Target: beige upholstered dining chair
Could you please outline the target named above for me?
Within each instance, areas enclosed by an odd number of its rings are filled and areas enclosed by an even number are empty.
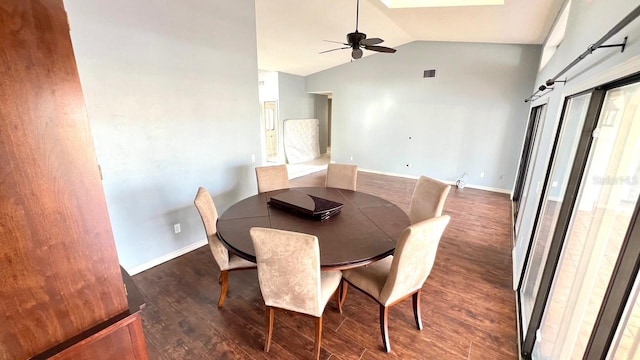
[[[327,187],[344,189],[356,191],[357,173],[357,165],[345,164],[329,163],[327,169],[325,186]]]
[[[204,225],[210,249],[217,264],[220,270],[219,282],[222,286],[218,303],[218,307],[222,307],[225,301],[228,289],[228,277],[230,271],[249,269],[256,269],[256,264],[250,262],[228,252],[218,237],[216,223],[218,219],[218,213],[212,198],[208,191],[204,187],[199,187],[194,203],[199,212]]]
[[[441,216],[451,186],[431,178],[422,175],[415,186],[411,201],[408,216],[412,225],[420,221],[436,217]]]
[[[253,227],[250,232],[256,255],[260,288],[265,302],[267,318],[265,344],[264,350],[268,353],[272,337],[275,314],[273,309],[277,308],[309,315],[316,318],[315,335],[314,358],[319,360],[322,331],[322,316],[326,305],[330,297],[335,293],[337,299],[337,290],[341,280],[341,271],[320,272],[320,254],[317,236],[300,233],[274,229]]]
[[[403,232],[396,248],[394,255],[373,263],[367,266],[343,271],[343,279],[341,287],[340,309],[345,300],[349,283],[379,303],[381,335],[385,351],[390,353],[391,349],[388,333],[388,316],[389,308],[412,295],[415,322],[418,329],[422,331],[422,323],[420,313],[420,293],[423,285],[430,273],[434,263],[439,242],[442,235],[450,219],[448,215],[442,216],[422,221],[407,227]]]
[[[258,192],[262,193],[276,190],[289,188],[289,182],[288,173],[286,165],[275,165],[273,166],[264,166],[255,168],[258,187]]]

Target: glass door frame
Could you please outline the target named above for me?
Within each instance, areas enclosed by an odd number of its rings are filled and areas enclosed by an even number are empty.
[[[640,269],[640,196],[639,196],[617,260],[596,321],[585,351],[584,359],[605,359],[608,354],[619,324],[631,295],[632,290]],[[640,83],[640,73],[610,83],[606,86],[607,90],[635,83]]]
[[[534,238],[536,234],[540,218],[544,205],[544,199],[548,190],[548,184],[553,169],[554,161],[558,148],[563,126],[565,126],[566,113],[568,109],[568,105],[571,99],[577,97],[584,95],[591,91],[586,91],[565,98],[561,112],[560,119],[556,131],[550,154],[546,165],[546,169],[539,198],[526,252],[523,261],[522,271],[518,274],[519,278],[517,284],[519,285],[514,289],[518,295],[516,299],[518,303],[518,309],[522,309],[521,297],[519,296],[522,286],[534,243]],[[527,330],[521,328],[519,336],[524,339]],[[520,324],[524,324],[522,317],[522,310],[517,314],[520,318]],[[523,346],[524,340],[520,345]]]
[[[567,187],[552,238],[548,256],[545,265],[529,323],[527,329],[522,329],[521,352],[524,358],[530,359],[536,340],[536,332],[540,327],[562,251],[586,167],[592,144],[594,131],[597,127],[604,101],[606,92],[615,88],[634,83],[640,82],[640,72],[622,79],[614,81],[598,87],[567,96],[564,100],[562,113],[544,183],[546,189],[549,173],[553,166],[555,152],[565,115],[568,99],[591,92],[591,97],[574,160],[570,172]],[[639,197],[607,290],[583,357],[585,359],[605,359],[608,353],[640,268],[640,197]],[[535,219],[534,230],[539,220]],[[536,216],[539,217],[540,207]],[[518,291],[518,302],[520,297]]]
[[[589,151],[593,140],[592,136],[598,121],[604,98],[605,91],[601,88],[595,88],[565,97],[560,125],[557,131],[552,155],[544,185],[546,188],[550,171],[553,166],[556,147],[560,139],[561,129],[566,113],[568,101],[572,98],[591,93],[587,111],[581,132],[574,160],[571,166],[567,185],[552,238],[546,262],[543,271],[530,319],[522,340],[521,349],[522,355],[526,358],[530,358],[536,342],[536,332],[540,327],[557,268],[560,260],[561,252],[573,212],[582,179],[587,163]],[[539,219],[539,207],[536,221],[535,228]],[[543,199],[546,195],[546,189],[543,193]]]
[[[535,137],[537,129],[541,121],[541,115],[547,106],[547,102],[531,108],[527,130],[524,141],[518,170],[513,193],[512,200],[519,205],[523,190],[525,188],[527,175],[530,168],[529,166],[532,159],[532,154],[535,143],[539,140]],[[514,211],[518,212],[518,206],[516,206]]]
[[[605,296],[585,351],[584,359],[605,359],[609,351],[624,311],[632,291],[635,280],[638,275],[640,264],[640,197],[639,197],[628,229]]]
[[[523,215],[525,208],[529,201],[536,201],[539,205],[541,202],[541,197],[535,198],[529,191],[531,188],[533,181],[532,175],[535,170],[535,166],[533,162],[537,156],[541,133],[546,121],[547,104],[546,102],[531,108],[529,119],[529,123],[527,127],[527,132],[523,146],[520,163],[517,175],[516,183],[512,197],[513,223],[513,231],[514,245],[512,255],[512,259],[514,268],[513,273],[514,281],[513,285],[514,291],[518,291],[522,281],[529,258],[532,246],[531,237],[523,238],[519,235],[521,231]],[[527,190],[527,194],[523,199],[522,194]],[[524,254],[521,253],[524,245]],[[536,212],[539,211],[537,205]]]

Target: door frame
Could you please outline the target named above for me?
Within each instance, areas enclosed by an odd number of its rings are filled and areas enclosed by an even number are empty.
[[[278,137],[279,133],[278,129],[279,125],[278,118],[278,101],[274,100],[270,100],[268,101],[264,101],[262,105],[263,121],[263,135],[265,147],[265,160],[268,162],[278,162],[280,153],[279,148],[280,143]],[[267,135],[267,131],[269,131],[267,124],[267,111],[268,105],[273,107],[274,113],[273,126],[273,130],[275,134],[275,155],[272,157],[270,157],[269,150],[269,139]]]
[[[548,179],[552,167],[561,127],[564,120],[567,102],[571,98],[589,93],[591,96],[575,156],[570,171],[566,190],[553,234],[547,258],[527,329],[522,329],[521,353],[524,358],[529,359],[535,346],[537,331],[541,324],[561,256],[564,243],[574,210],[593,142],[593,133],[597,126],[607,90],[640,82],[640,72],[609,83],[573,94],[565,97],[562,113],[544,184],[543,197],[545,196]],[[584,359],[604,359],[608,353],[640,268],[640,197],[639,197],[617,261],[597,318],[584,354]],[[541,209],[539,205],[532,236],[534,236]],[[520,293],[518,289],[517,298],[520,304]],[[521,310],[518,316],[522,316]]]
[[[537,331],[540,327],[557,268],[567,232],[573,212],[582,178],[586,165],[593,138],[591,138],[599,117],[605,91],[600,88],[585,91],[565,98],[561,123],[564,123],[567,105],[569,99],[589,93],[591,96],[583,125],[574,159],[571,165],[566,189],[550,245],[549,250],[532,311],[528,326],[522,340],[522,355],[526,358],[530,358],[536,341]],[[558,127],[554,149],[558,142],[561,131]],[[548,174],[553,166],[555,159],[549,163]],[[545,188],[548,181],[548,177],[545,181]],[[536,219],[539,220],[539,212]],[[536,233],[532,232],[532,238]],[[543,193],[543,198],[547,194]]]
[[[533,152],[539,139],[536,138],[537,130],[540,125],[541,113],[546,112],[547,103],[543,103],[532,107],[530,113],[527,129],[522,149],[521,156],[516,179],[511,199],[519,205],[521,196],[526,185],[526,181],[530,168]],[[516,215],[518,212],[518,206],[515,207]]]

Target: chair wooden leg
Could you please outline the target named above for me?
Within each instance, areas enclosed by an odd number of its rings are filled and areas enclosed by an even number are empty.
[[[413,302],[413,306],[414,314],[416,325],[419,330],[423,329],[420,312],[420,290],[417,291],[417,292],[412,295]]]
[[[221,271],[220,277],[219,280],[221,287],[220,295],[218,303],[218,308],[221,308],[224,304],[226,297],[228,289],[228,280],[229,272],[227,271]]]
[[[341,315],[343,311],[342,312],[341,294],[341,285],[342,287],[341,283],[336,290],[335,294],[335,298],[338,310]]]
[[[348,282],[344,280],[341,280],[341,282],[339,286],[340,292],[340,298],[339,309],[342,309],[344,304],[345,303],[348,289]],[[341,311],[340,311],[341,313],[343,312]]]
[[[321,359],[320,358],[321,343],[322,333],[322,316],[321,316],[316,319],[315,334],[314,354],[314,358],[317,360]]]
[[[264,351],[267,352],[269,351],[273,333],[273,329],[275,314],[274,308],[272,307],[266,306],[266,325],[265,344]]]
[[[388,334],[388,313],[389,307],[383,306],[385,305],[380,305],[380,326],[383,344],[383,347],[388,354],[391,350]]]

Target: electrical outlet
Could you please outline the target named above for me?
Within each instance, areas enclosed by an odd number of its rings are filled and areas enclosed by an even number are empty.
[[[484,174],[485,176],[484,172],[481,172],[480,174],[480,178],[484,178]]]
[[[251,162],[254,163],[256,162],[255,154],[251,154]]]
[[[176,223],[175,225],[174,223],[174,233],[177,234],[181,232],[181,227],[180,223]]]
[[[353,156],[350,156],[350,161],[353,161]]]

